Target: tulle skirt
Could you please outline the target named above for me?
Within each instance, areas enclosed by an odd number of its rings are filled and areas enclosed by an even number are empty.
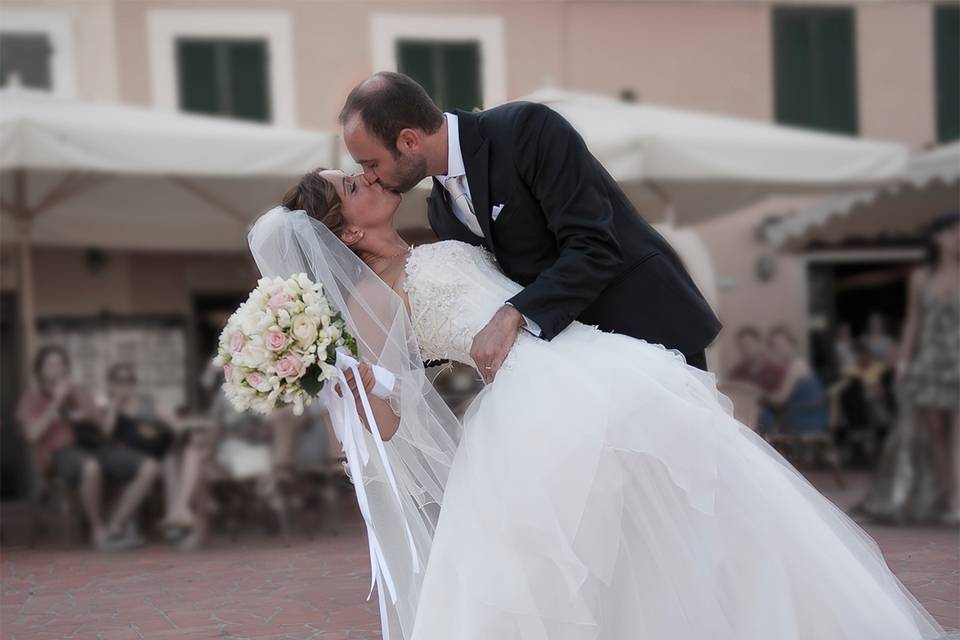
[[[713,377],[685,364],[681,356],[655,345],[575,324],[549,343],[522,334],[494,383],[483,390],[465,415],[463,438],[450,473],[417,609],[413,640],[906,640],[938,637],[942,630],[889,570],[875,542],[751,430],[733,419],[727,399],[717,392]]]

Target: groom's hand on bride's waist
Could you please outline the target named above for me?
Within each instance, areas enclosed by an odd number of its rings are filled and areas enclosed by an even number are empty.
[[[470,353],[485,383],[491,383],[516,341],[518,333],[525,323],[523,315],[511,305],[503,305],[487,324],[474,338]]]

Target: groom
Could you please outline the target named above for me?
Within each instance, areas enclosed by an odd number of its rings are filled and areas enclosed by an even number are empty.
[[[581,137],[565,119],[544,105],[517,101],[484,111],[441,113],[420,85],[405,75],[381,71],[351,90],[340,116],[344,142],[368,181],[403,194],[431,175],[434,189],[428,199],[429,224],[442,240],[453,239],[488,248],[505,274],[526,288],[506,302],[475,338],[470,352],[485,382],[491,383],[522,329],[550,341],[574,320],[680,350],[690,364],[706,370],[705,348],[714,340],[721,326],[671,246],[639,215],[615,182],[587,149]]]

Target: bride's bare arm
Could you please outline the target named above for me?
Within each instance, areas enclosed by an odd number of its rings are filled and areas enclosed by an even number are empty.
[[[387,441],[397,432],[401,419],[388,401],[372,395],[375,381],[372,369],[369,363],[376,363],[380,352],[387,340],[385,329],[371,314],[371,310],[360,304],[360,298],[351,298],[347,302],[351,317],[357,329],[357,343],[361,364],[359,368],[362,383],[366,391],[371,408],[382,438]],[[359,395],[357,383],[351,370],[346,370],[344,374],[348,381],[358,412],[366,428],[370,429]],[[409,317],[406,294],[398,281],[386,283],[399,294]]]
[[[374,418],[379,428],[381,437],[385,440],[390,440],[398,430],[400,423],[400,416],[394,412],[389,402],[372,394],[375,383],[372,367],[368,364],[361,364],[358,369],[360,373],[361,382],[366,392]],[[350,390],[354,397],[358,412],[365,427],[369,430],[370,426],[367,422],[364,409],[360,398],[358,384],[352,370],[348,369],[345,374]]]

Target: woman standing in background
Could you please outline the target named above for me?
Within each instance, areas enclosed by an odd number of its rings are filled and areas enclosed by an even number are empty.
[[[909,284],[906,321],[904,326],[897,366],[898,418],[885,446],[871,492],[856,510],[874,518],[893,521],[938,519],[952,525],[960,523],[960,371],[960,211],[949,211],[937,218],[928,231],[929,249],[928,264],[914,271]]]
[[[928,267],[917,270],[911,277],[907,316],[898,368],[898,373],[904,392],[911,398],[920,428],[925,430],[930,439],[931,455],[945,511],[944,519],[953,524],[960,523],[960,415],[960,211],[950,211],[940,216],[930,228],[930,258]]]

